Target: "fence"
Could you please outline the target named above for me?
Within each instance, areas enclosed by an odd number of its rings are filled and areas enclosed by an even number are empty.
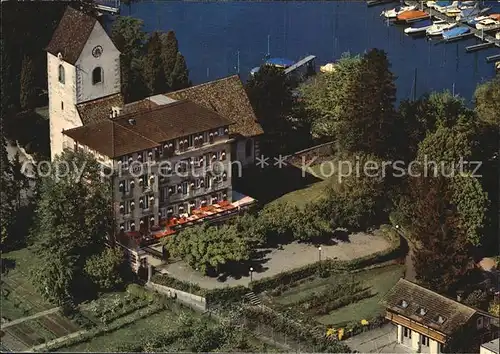
[[[326,158],[330,159],[334,152],[334,142],[329,142],[311,147],[294,153],[286,159],[292,165],[301,166],[303,159],[307,162],[316,157],[318,163],[321,162],[321,158]]]

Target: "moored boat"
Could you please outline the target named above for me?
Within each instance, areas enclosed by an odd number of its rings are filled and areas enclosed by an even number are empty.
[[[495,38],[499,40],[500,40],[500,32],[497,32]]]
[[[416,6],[399,6],[392,9],[382,11],[381,16],[382,16],[389,19],[393,19],[397,17],[400,14],[404,12],[409,11],[416,9]]]
[[[491,18],[487,18],[477,22],[475,25],[476,29],[481,30],[489,30],[497,28],[500,28],[500,22],[495,20]]]
[[[420,34],[425,35],[427,29],[431,27],[433,24],[444,23],[446,22],[441,20],[433,22],[429,19],[414,23],[415,24],[410,27],[404,29],[404,32],[409,35],[416,35]]]
[[[448,30],[456,26],[458,24],[454,23],[441,23],[437,24],[434,24],[426,30],[426,34],[429,36],[438,36],[443,34],[443,31]]]
[[[427,1],[426,6],[433,9],[436,9],[436,7],[445,7],[451,5],[451,1],[449,0],[445,0],[441,1]]]
[[[456,21],[465,21],[467,22],[474,19],[474,18],[482,15],[488,12],[491,8],[482,8],[475,6],[477,7],[462,9],[462,11],[456,17]]]
[[[412,11],[407,11],[402,13],[398,15],[397,16],[396,18],[398,22],[408,23],[425,19],[430,18],[430,15],[424,11],[418,10],[410,10]]]
[[[459,26],[446,30],[443,31],[442,35],[444,40],[449,40],[461,37],[470,32],[470,28],[463,26]]]

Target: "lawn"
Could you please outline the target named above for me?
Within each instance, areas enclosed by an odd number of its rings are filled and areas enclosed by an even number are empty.
[[[391,266],[364,271],[354,275],[354,279],[361,281],[372,289],[372,291],[377,295],[343,307],[331,312],[327,315],[321,316],[316,319],[323,324],[332,324],[338,327],[349,322],[372,318],[384,312],[384,307],[378,303],[381,299],[396,283],[403,275],[404,266],[400,265],[393,265]]]
[[[338,159],[333,159],[331,160],[327,160],[310,167],[310,172],[307,168],[305,171],[305,176],[310,176],[309,180],[317,179],[316,181],[307,185],[302,188],[289,192],[274,200],[270,203],[280,203],[287,202],[298,206],[299,207],[303,207],[309,202],[313,202],[321,199],[324,195],[325,190],[328,185],[335,185],[338,181]],[[345,170],[344,166],[341,167]]]
[[[325,315],[314,316],[315,320],[323,324],[338,327],[347,323],[360,321],[362,319],[369,319],[383,313],[384,308],[378,304],[380,300],[395,284],[403,275],[403,266],[399,265],[392,265],[385,267],[362,271],[358,273],[351,273],[337,274],[328,278],[312,278],[304,279],[295,286],[272,298],[272,304],[280,308],[287,307],[296,307],[298,311],[301,307],[294,306],[299,302],[303,301],[315,294],[320,294],[339,282],[339,278],[344,277],[346,282],[360,282],[362,288],[369,290],[374,296],[369,297],[339,308],[330,312]]]
[[[2,254],[2,261],[7,269],[2,275],[2,304],[1,302],[2,317],[4,321],[9,321],[34,314],[55,307],[45,300],[35,289],[29,278],[29,272],[31,267],[38,261],[34,254],[26,248]]]

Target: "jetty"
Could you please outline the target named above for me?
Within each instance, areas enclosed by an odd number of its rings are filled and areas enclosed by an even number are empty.
[[[100,12],[113,14],[119,14],[120,10],[121,3],[120,0],[94,0],[94,2],[96,9],[100,11]]]
[[[284,71],[285,75],[300,69],[300,68],[314,65],[314,63],[313,63],[316,58],[317,57],[313,55],[309,55],[295,63],[289,67]]]
[[[482,41],[483,43],[467,47],[466,50],[467,52],[471,52],[495,46],[500,48],[500,40],[489,34],[492,31],[500,29],[500,28],[494,28],[486,30],[479,30],[465,23],[459,25],[469,27],[469,33],[454,38],[447,41],[454,41],[469,38],[474,36]],[[414,0],[407,0],[403,1],[408,5],[418,6],[422,11],[429,13],[433,17],[445,21],[448,23],[458,23],[455,19],[444,14],[434,9],[428,7],[422,2]]]

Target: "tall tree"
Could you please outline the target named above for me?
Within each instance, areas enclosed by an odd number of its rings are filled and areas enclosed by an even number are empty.
[[[189,72],[185,60],[184,56],[178,51],[176,58],[175,65],[170,76],[169,82],[170,84],[170,89],[175,91],[181,89],[189,87],[190,83],[189,82]]]
[[[394,106],[396,90],[395,85],[395,77],[390,70],[390,64],[384,51],[373,49],[361,58],[344,55],[333,73],[321,75],[316,82],[306,84],[303,88],[305,107],[310,110],[314,118],[312,125],[314,135],[327,137],[335,139],[339,148],[343,151],[372,153],[382,156],[387,155],[392,147],[392,137],[389,135],[396,120]]]
[[[263,65],[258,72],[251,77],[246,84],[246,91],[255,113],[265,133],[265,138],[263,151],[268,154],[275,154],[284,150],[287,138],[292,129],[290,118],[293,106],[292,88],[287,78],[282,69],[269,65]]]
[[[66,150],[53,161],[47,172],[48,177],[43,178],[38,205],[36,211],[36,225],[32,233],[33,245],[35,251],[42,261],[32,274],[34,282],[46,297],[59,303],[67,301],[78,295],[86,294],[86,286],[84,274],[84,269],[87,259],[103,250],[106,236],[110,233],[113,221],[110,194],[110,186],[108,181],[103,181],[100,174],[101,166],[92,155],[84,152],[75,152]]]
[[[438,292],[452,294],[458,281],[466,274],[472,264],[472,260],[469,254],[469,244],[464,231],[460,226],[459,218],[447,202],[451,199],[451,192],[444,177],[429,177],[421,176],[410,178],[409,183],[409,202],[405,211],[406,216],[411,222],[411,231],[416,238],[417,244],[413,258],[417,280],[425,286]]]
[[[159,33],[157,32],[153,32],[148,41],[147,48],[147,52],[144,64],[144,75],[147,86],[151,95],[157,94],[166,91],[166,86],[167,82],[164,74],[162,58],[161,59],[162,51],[162,45]]]
[[[474,96],[475,100],[475,109],[480,120],[488,124],[500,126],[500,77],[497,77],[489,81],[483,83],[477,86]]]
[[[162,48],[162,57],[164,73],[165,78],[167,78],[169,87],[172,87],[172,73],[174,70],[177,60],[177,55],[179,51],[177,38],[176,37],[174,31],[171,30],[166,33],[161,34]]]
[[[35,107],[36,102],[35,79],[35,70],[34,65],[32,60],[28,55],[23,58],[21,69],[20,90],[20,103],[21,109],[25,110],[30,109]]]
[[[0,208],[1,248],[3,252],[9,243],[9,235],[15,216],[15,195],[13,192],[13,176],[12,165],[9,159],[6,147],[7,143],[3,135],[3,129],[1,129],[0,154],[0,176],[1,180],[0,197]]]

